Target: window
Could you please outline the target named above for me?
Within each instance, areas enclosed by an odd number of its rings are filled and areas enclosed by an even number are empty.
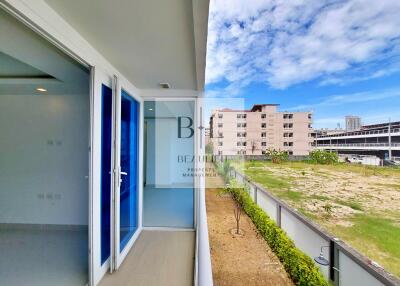
[[[308,128],[312,128],[312,124],[308,124]]]
[[[237,123],[237,127],[240,128],[244,128],[248,125],[245,123]]]
[[[265,152],[267,151],[263,150],[261,151],[262,155],[265,155],[267,153]]]
[[[237,146],[247,146],[247,142],[239,142],[241,141],[237,142]]]
[[[223,127],[223,124],[222,123],[218,123],[218,127],[221,128]]]
[[[261,146],[266,146],[267,145],[266,142],[261,142]]]
[[[218,146],[223,146],[223,142],[218,142]]]
[[[266,123],[262,123],[261,126],[261,128],[266,128]]]
[[[246,114],[237,114],[237,118],[239,119],[242,118],[244,119],[248,116]]]
[[[266,114],[261,114],[261,118],[264,119],[266,118]]]
[[[238,132],[237,135],[237,137],[246,137],[247,135],[247,133],[245,132]]]
[[[308,114],[308,118],[311,119],[312,119],[312,114]]]
[[[223,118],[223,114],[218,114],[218,118],[221,118],[219,119]]]
[[[283,114],[283,118],[286,119],[292,119],[293,118],[293,114]]]
[[[291,132],[286,132],[282,135],[285,137],[293,137],[293,133]]]
[[[237,153],[239,155],[246,155],[246,151],[244,150],[238,150]]]
[[[223,134],[224,133],[220,132],[218,133],[218,137],[223,138]]]
[[[223,152],[222,151],[218,151],[218,155],[223,155]]]
[[[284,146],[288,147],[289,145],[290,147],[293,146],[293,142],[284,142]]]
[[[293,128],[293,123],[284,123],[283,126],[285,128]]]
[[[261,137],[266,137],[266,132],[262,132],[261,135]]]
[[[293,151],[288,151],[288,155],[293,155]]]

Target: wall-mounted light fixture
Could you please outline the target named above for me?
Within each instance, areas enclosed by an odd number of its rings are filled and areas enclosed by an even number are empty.
[[[320,252],[319,256],[314,258],[314,261],[319,264],[323,266],[328,266],[330,264],[328,259],[325,258],[323,252],[323,248],[329,248],[329,246],[322,246]]]

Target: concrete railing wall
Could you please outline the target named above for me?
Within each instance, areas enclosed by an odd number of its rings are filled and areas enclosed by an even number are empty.
[[[370,260],[327,232],[300,213],[273,195],[265,188],[251,181],[244,175],[232,168],[229,175],[247,186],[249,194],[253,200],[259,206],[275,221],[278,226],[282,228],[293,241],[297,247],[313,259],[319,255],[322,246],[323,256],[330,261],[330,266],[322,266],[317,263],[326,279],[331,281],[334,285],[347,286],[364,285],[362,286],[400,285],[400,281],[389,273],[382,269],[373,265]]]

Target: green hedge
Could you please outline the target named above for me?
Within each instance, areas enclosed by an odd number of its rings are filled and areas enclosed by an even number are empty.
[[[239,185],[236,181],[231,180],[230,185],[226,191],[231,193],[234,198],[240,203],[244,210],[251,219],[260,233],[264,238],[280,260],[289,276],[296,285],[309,286],[323,285],[328,286],[329,284],[324,278],[314,263],[311,258],[295,247],[294,243],[286,234],[283,230],[276,225],[274,221],[270,219],[264,211],[254,202],[246,191],[244,185]]]

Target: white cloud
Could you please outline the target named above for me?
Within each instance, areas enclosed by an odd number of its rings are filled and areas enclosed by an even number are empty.
[[[250,1],[236,0],[211,0],[210,11],[206,83],[211,84],[225,79],[230,86],[238,89],[252,82],[259,81],[267,82],[272,88],[283,88],[306,81],[317,79],[321,84],[344,83],[355,80],[363,80],[380,76],[400,70],[400,0],[382,0],[378,1],[362,0],[337,1],[305,0],[272,0],[264,1],[254,0]]]
[[[352,104],[357,103],[362,103],[374,101],[381,101],[385,99],[394,98],[400,99],[400,88],[389,89],[376,91],[372,91],[352,93],[344,94],[332,95],[323,99],[323,100],[314,104],[310,104],[300,105],[286,109],[291,111],[298,110],[307,110],[316,109],[324,107],[336,106]]]

